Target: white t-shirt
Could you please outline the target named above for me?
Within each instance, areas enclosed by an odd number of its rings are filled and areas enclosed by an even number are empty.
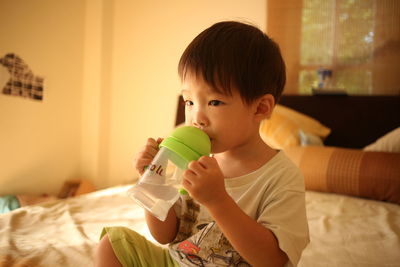
[[[303,250],[309,242],[309,236],[305,205],[305,193],[303,177],[298,169],[286,156],[281,150],[270,160],[256,171],[240,177],[225,179],[225,186],[228,193],[246,214],[273,232],[278,240],[280,248],[286,253],[289,259],[287,266],[296,266]],[[180,227],[176,238],[169,246],[169,251],[173,258],[183,266],[232,266],[250,266],[234,249],[219,229],[217,225],[205,208],[197,203],[187,195],[183,195],[175,208],[177,215],[180,220]]]

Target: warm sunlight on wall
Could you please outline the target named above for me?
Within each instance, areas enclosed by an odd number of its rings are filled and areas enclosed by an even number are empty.
[[[80,1],[55,1],[51,0],[25,1],[1,0],[0,5],[0,58],[11,51],[21,57],[37,75],[44,77],[44,98],[42,102],[37,100],[0,94],[0,194],[11,193],[57,193],[62,183],[66,179],[75,177],[78,173],[81,105],[83,40],[83,31],[81,27],[84,16],[84,4]]]
[[[266,18],[266,0],[223,0],[219,1],[205,0],[186,1],[182,0],[163,1],[115,0],[56,1],[48,0],[26,1],[0,0],[0,35],[0,57],[11,51],[23,57],[36,73],[45,78],[44,101],[41,102],[0,94],[0,193],[37,192],[57,193],[64,181],[70,178],[84,178],[90,180],[99,188],[132,181],[136,175],[132,166],[133,157],[148,137],[166,136],[174,126],[176,103],[180,88],[177,72],[177,64],[181,54],[190,41],[201,31],[215,22],[228,19],[247,20],[265,30]]]
[[[120,1],[116,2],[114,13],[114,28],[112,84],[113,92],[111,97],[109,158],[108,183],[110,184],[132,178],[135,174],[132,167],[133,156],[144,143],[148,137],[164,136],[171,131],[174,123],[177,97],[180,91],[180,84],[177,74],[177,64],[181,54],[190,41],[201,31],[217,21],[229,19],[247,19],[265,29],[266,19],[266,4],[264,0],[242,1],[234,0],[208,1],[189,1],[175,0],[173,1]]]

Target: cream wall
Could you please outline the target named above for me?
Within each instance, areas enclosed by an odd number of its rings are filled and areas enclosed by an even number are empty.
[[[182,0],[160,1],[118,0],[34,0],[0,0],[0,57],[9,52],[14,52],[22,56],[36,73],[45,77],[44,101],[40,102],[0,94],[0,193],[42,192],[56,193],[64,180],[79,177],[91,180],[99,188],[132,181],[136,175],[132,167],[133,156],[150,136],[154,137],[167,135],[173,128],[177,96],[180,90],[180,85],[176,70],[179,57],[188,43],[202,30],[217,21],[228,19],[238,19],[250,21],[265,29],[266,17],[266,0],[222,0],[218,1],[206,0],[186,1]]]
[[[35,73],[45,78],[44,100],[42,102],[0,94],[0,194],[11,193],[41,193],[45,192],[52,193],[58,192],[60,186],[65,179],[73,178],[79,175],[81,100],[82,80],[83,34],[82,25],[85,11],[83,1],[78,0],[70,1],[36,0],[0,0],[0,58],[7,53],[13,52],[22,57]]]
[[[108,184],[126,181],[135,176],[132,166],[132,160],[135,153],[145,142],[148,137],[164,136],[172,130],[174,123],[177,97],[180,91],[180,84],[177,74],[177,64],[184,49],[194,37],[204,29],[217,21],[229,19],[238,19],[250,21],[265,29],[266,19],[266,0],[221,0],[217,1],[205,0],[187,1],[183,0],[161,1],[116,1],[114,10],[113,66],[111,83],[112,91],[110,111],[108,160],[109,164],[103,164]]]

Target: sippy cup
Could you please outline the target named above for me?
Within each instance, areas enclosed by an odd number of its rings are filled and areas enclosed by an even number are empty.
[[[141,206],[151,212],[154,216],[163,221],[165,220],[169,210],[179,197],[179,193],[184,194],[188,193],[183,189],[177,189],[180,184],[182,172],[187,168],[188,163],[194,160],[198,160],[201,156],[210,154],[211,150],[211,145],[210,140],[206,133],[196,127],[188,126],[183,126],[174,130],[169,137],[166,138],[160,143],[158,152],[149,166],[147,166],[145,171],[138,183],[128,190],[128,195],[136,201]],[[166,171],[169,164],[176,166],[173,178],[167,179]]]

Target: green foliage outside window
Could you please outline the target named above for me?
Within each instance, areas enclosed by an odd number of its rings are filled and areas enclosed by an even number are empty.
[[[367,94],[371,91],[372,83],[371,65],[374,41],[374,24],[375,0],[303,0],[301,35],[299,85],[299,92],[302,94],[311,94],[311,87],[316,87],[317,78],[316,71],[318,68],[322,67],[333,70],[333,86],[336,88],[342,88],[351,94]]]

